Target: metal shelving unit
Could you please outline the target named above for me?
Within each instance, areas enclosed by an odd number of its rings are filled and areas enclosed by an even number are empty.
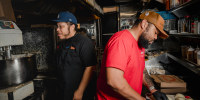
[[[200,34],[188,33],[178,33],[176,34],[168,34],[171,36],[186,37],[191,38],[200,38]]]
[[[200,12],[198,11],[200,8],[199,3],[200,5],[200,0],[192,0],[186,3],[182,4],[179,6],[170,10],[170,12],[174,13],[176,16],[180,18],[181,17],[183,17],[187,15],[200,15]]]
[[[173,60],[180,64],[189,70],[200,76],[200,66],[198,66],[181,58],[179,58],[169,53],[167,53],[167,56]]]
[[[101,12],[98,10],[93,6],[89,4],[84,0],[78,0],[78,1],[81,5],[86,7],[86,8],[94,13],[99,16],[103,16],[103,12]]]

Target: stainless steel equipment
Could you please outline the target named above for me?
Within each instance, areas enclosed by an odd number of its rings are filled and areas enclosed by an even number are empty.
[[[11,46],[18,45],[23,45],[22,32],[17,26],[14,22],[10,21],[6,21],[0,20],[0,87],[1,89],[4,88],[19,84],[32,80],[36,75],[36,60],[35,55],[31,54],[24,54],[12,55],[11,52]]]
[[[36,64],[35,55],[31,54],[22,54],[18,55],[12,55],[11,59],[4,60],[0,60],[0,88],[2,88],[11,86],[26,82],[32,80],[36,75],[37,70],[36,68]]]
[[[0,100],[21,100],[25,98],[34,92],[33,78],[36,76],[36,60],[35,55],[31,54],[21,54],[13,55],[11,51],[13,49],[10,47],[18,45],[23,45],[22,31],[19,28],[15,23],[11,21],[6,21],[9,20],[15,20],[14,12],[12,8],[11,0],[0,0],[0,4],[3,4],[2,7],[0,5]]]
[[[11,52],[10,54],[11,46],[16,45],[22,45],[23,43],[22,35],[22,31],[19,28],[14,22],[10,21],[6,21],[0,20],[0,55],[4,57],[1,57],[1,59],[10,59],[11,57]]]

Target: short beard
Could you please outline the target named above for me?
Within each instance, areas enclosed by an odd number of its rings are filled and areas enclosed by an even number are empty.
[[[143,48],[147,49],[149,45],[149,42],[146,38],[145,40],[144,34],[146,33],[142,33],[142,34],[139,38],[138,42],[138,46],[141,48]]]
[[[145,38],[145,35],[147,35],[149,31],[150,27],[154,24],[149,23],[146,29],[141,35],[138,40],[138,46],[141,48],[143,48],[147,49],[149,45],[149,41]]]

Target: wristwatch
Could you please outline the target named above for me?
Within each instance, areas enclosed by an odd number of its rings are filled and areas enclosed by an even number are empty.
[[[153,86],[152,86],[148,88],[150,89],[149,90],[151,91],[156,88]]]

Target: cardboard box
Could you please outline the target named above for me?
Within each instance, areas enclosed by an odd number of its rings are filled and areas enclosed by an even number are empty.
[[[176,76],[174,75],[151,75],[151,76],[157,84],[159,87],[161,92],[168,94],[184,93],[188,90],[186,88],[186,83],[182,80]]]
[[[151,76],[154,80],[159,86],[161,88],[186,88],[186,83],[182,80],[176,76],[174,75],[151,75]]]
[[[175,94],[180,93],[184,93],[188,90],[185,88],[161,88],[160,91],[166,94]]]

